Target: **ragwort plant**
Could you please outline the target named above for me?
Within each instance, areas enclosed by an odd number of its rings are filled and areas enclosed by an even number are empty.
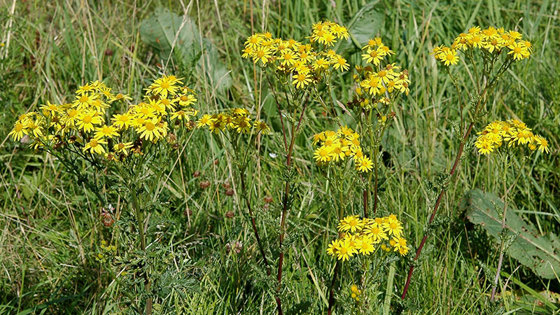
[[[280,119],[282,131],[282,140],[286,158],[283,177],[285,178],[283,191],[279,229],[279,251],[277,274],[277,294],[281,293],[282,287],[282,275],[285,253],[283,245],[286,234],[286,222],[293,199],[294,179],[293,164],[293,152],[296,136],[302,126],[306,111],[313,98],[322,100],[321,94],[326,94],[318,89],[318,83],[326,84],[329,91],[331,86],[329,82],[336,71],[341,72],[349,70],[349,65],[346,59],[337,53],[333,48],[338,40],[348,38],[349,34],[345,27],[329,21],[314,23],[308,43],[304,43],[291,39],[287,40],[273,37],[271,33],[257,33],[246,39],[242,57],[250,59],[261,68],[274,97]],[[279,314],[283,314],[281,302],[277,298],[277,309]]]
[[[363,134],[369,142],[369,147],[367,151],[373,163],[373,171],[365,178],[363,195],[364,217],[368,217],[368,196],[373,195],[373,204],[371,212],[375,215],[378,207],[378,197],[380,170],[382,165],[380,161],[383,152],[381,142],[386,131],[392,122],[400,95],[409,93],[409,75],[407,70],[401,70],[400,66],[389,62],[388,58],[395,53],[389,47],[383,44],[381,38],[370,39],[362,49],[362,59],[365,65],[356,67],[357,72],[354,76],[356,85],[354,98],[351,103]]]
[[[498,263],[495,276],[492,285],[490,300],[494,301],[499,280],[504,254],[508,246],[508,242],[506,234],[506,222],[508,203],[508,194],[515,186],[522,172],[518,172],[518,174],[511,185],[507,186],[507,178],[508,170],[511,165],[511,155],[520,152],[522,156],[522,166],[527,155],[537,152],[542,154],[550,152],[548,142],[545,138],[537,134],[533,133],[532,129],[527,127],[527,125],[518,119],[511,119],[506,121],[495,121],[489,124],[479,133],[475,142],[475,146],[480,154],[490,157],[495,154],[497,155],[497,160],[503,162],[503,176],[502,180],[503,188],[503,197],[504,204],[501,215],[502,234],[500,235],[499,254]]]
[[[326,112],[333,112],[332,106],[327,105],[329,97],[333,95],[331,81],[336,71],[342,72],[351,68],[346,59],[335,51],[337,40],[349,38],[346,28],[335,23],[326,21],[314,24],[307,45],[291,39],[287,40],[273,38],[271,33],[260,33],[250,36],[245,43],[242,57],[252,59],[255,64],[261,66],[265,77],[274,97],[282,129],[282,137],[286,158],[284,174],[285,181],[279,230],[279,250],[277,280],[278,284],[276,298],[278,313],[283,314],[281,303],[278,297],[282,288],[282,272],[284,257],[283,243],[286,232],[286,220],[293,198],[293,181],[292,162],[295,137],[301,127],[308,105],[315,99]],[[373,194],[373,214],[377,210],[379,173],[381,154],[381,141],[394,116],[395,103],[402,92],[408,94],[408,72],[396,65],[388,62],[388,57],[394,53],[383,43],[380,38],[371,39],[363,49],[362,59],[367,65],[356,67],[357,73],[354,77],[356,85],[356,95],[352,102],[359,128],[366,137],[367,146],[363,151],[360,141],[360,135],[344,125],[337,131],[326,131],[313,136],[313,142],[320,145],[314,153],[315,161],[322,166],[329,166],[327,181],[333,181],[335,194],[341,198],[332,198],[338,209],[338,220],[343,222],[347,200],[341,188],[346,177],[349,163],[353,163],[362,184],[357,187],[363,187],[363,218],[367,220],[369,195]],[[334,304],[334,288],[340,268],[340,261],[337,260],[329,291],[328,313],[332,312]],[[400,246],[402,256],[409,252],[405,241],[398,232],[399,238],[391,239],[391,244]],[[345,242],[337,242],[330,252],[337,253],[344,251],[346,247],[340,247]],[[365,271],[371,266],[364,261],[362,282],[367,279]],[[378,244],[377,242],[369,243],[366,238],[361,244]],[[319,89],[318,84],[323,84],[327,89]],[[328,92],[327,98],[324,92]]]
[[[486,105],[492,97],[494,89],[506,71],[515,63],[527,59],[531,55],[532,47],[531,43],[523,39],[521,34],[516,31],[506,31],[502,28],[489,27],[483,30],[477,26],[469,29],[467,33],[462,33],[455,38],[451,46],[438,46],[433,49],[433,54],[435,58],[445,69],[457,91],[459,98],[460,137],[459,147],[452,166],[436,200],[431,214],[428,220],[428,227],[416,251],[413,262],[410,267],[401,298],[405,300],[415,266],[429,235],[429,229],[441,204],[442,200],[447,188],[446,186],[456,172],[467,143],[476,124],[484,120],[486,112]],[[461,85],[453,70],[458,64],[460,60],[473,74],[473,80],[474,88],[465,87],[461,90]],[[478,148],[488,145],[481,141],[476,144]],[[490,146],[485,150],[491,150]]]
[[[9,134],[14,140],[30,144],[34,149],[43,150],[54,156],[64,167],[66,171],[74,175],[80,183],[96,196],[98,205],[103,209],[101,213],[103,221],[110,225],[112,221],[110,212],[112,201],[112,190],[119,185],[125,188],[126,196],[118,194],[117,198],[124,198],[124,202],[130,206],[136,220],[137,242],[140,255],[146,251],[147,243],[146,228],[148,224],[145,213],[147,206],[138,200],[146,193],[143,182],[150,173],[160,177],[162,170],[154,162],[156,157],[176,148],[178,139],[184,139],[186,134],[194,128],[194,122],[190,119],[198,113],[192,106],[197,100],[192,90],[183,85],[182,79],[169,75],[157,79],[146,89],[143,99],[137,103],[133,103],[131,97],[125,94],[114,92],[100,80],[80,86],[71,102],[62,104],[53,104],[48,101],[36,112],[28,112],[20,116]],[[140,276],[145,279],[145,291],[147,295],[145,303],[145,313],[152,313],[152,300],[150,296],[151,283],[148,273],[145,269]],[[90,166],[95,170],[92,176],[88,175],[87,170]],[[125,107],[126,111],[119,113],[119,109]],[[102,261],[104,257],[96,257],[97,261]],[[103,239],[102,248],[107,243]],[[109,193],[102,193],[109,188]]]
[[[355,86],[355,96],[349,103],[362,134],[366,136],[362,139],[359,134],[345,126],[336,131],[327,131],[317,134],[313,138],[313,142],[320,145],[314,154],[315,159],[318,164],[332,166],[332,172],[328,172],[327,181],[333,181],[338,199],[338,218],[340,222],[344,222],[346,203],[343,188],[345,178],[355,178],[348,175],[348,168],[344,168],[345,158],[351,159],[361,179],[357,187],[363,187],[363,220],[368,221],[369,212],[376,216],[378,205],[379,180],[381,168],[382,140],[385,133],[395,116],[396,104],[401,94],[408,94],[410,81],[407,70],[403,70],[397,65],[388,61],[389,57],[394,53],[389,47],[384,45],[380,37],[369,40],[362,50],[362,59],[365,64],[356,66],[357,72],[354,76]],[[360,245],[370,246],[373,251],[373,244],[378,244],[378,238],[363,238],[358,238],[358,246],[353,240],[350,244],[343,242],[332,243],[329,254],[348,253],[352,256],[354,245],[358,249]],[[341,265],[340,259],[349,258],[339,255],[335,265],[334,272],[329,291],[328,313],[331,313],[335,303],[334,290]],[[365,287],[366,280],[370,275],[366,273],[370,266],[369,262],[363,261],[362,266],[361,287]],[[400,232],[399,237],[391,240],[395,244],[402,245],[401,255],[406,255],[408,251],[405,238],[400,238]],[[384,258],[371,264],[377,270],[386,260]],[[359,222],[357,216],[351,216],[353,222]],[[376,270],[371,277],[379,280]],[[381,224],[375,231],[385,231]],[[373,201],[372,206],[368,201],[371,194]],[[366,306],[363,299],[359,305]],[[392,277],[389,278],[388,283],[392,282]],[[343,237],[342,230],[339,236]]]
[[[255,215],[252,204],[252,189],[246,184],[252,173],[251,162],[257,153],[257,140],[260,135],[270,133],[270,128],[264,121],[252,118],[249,111],[244,108],[234,108],[227,111],[214,114],[204,114],[197,122],[197,127],[206,129],[218,138],[222,145],[232,157],[233,164],[235,168],[235,177],[239,180],[240,194],[238,194],[245,204],[246,212],[241,212],[248,218],[260,252],[266,272],[269,277],[272,273],[270,263],[267,257],[265,247],[258,230]],[[280,299],[277,295],[275,298],[277,305],[281,305]],[[241,201],[237,203],[241,206]]]

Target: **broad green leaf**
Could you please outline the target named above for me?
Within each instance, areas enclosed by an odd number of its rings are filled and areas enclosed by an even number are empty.
[[[350,39],[346,42],[341,43],[340,51],[357,50],[361,49],[368,41],[376,36],[380,35],[385,19],[385,15],[376,8],[378,1],[373,1],[361,8],[352,19],[347,26],[350,35]]]
[[[506,231],[504,231],[506,239],[512,239],[511,244],[507,249],[507,254],[518,261],[522,264],[532,269],[538,276],[549,279],[554,279],[560,276],[560,240],[555,234],[544,235],[540,235],[535,227],[530,223],[526,222],[515,214],[515,210],[509,205],[506,217]],[[502,231],[501,215],[505,205],[499,197],[491,193],[486,193],[476,189],[468,192],[465,197],[465,206],[467,210],[467,217],[472,223],[480,225],[499,243]]]
[[[165,62],[170,58],[178,58],[181,63],[187,66],[196,65],[198,73],[205,73],[207,79],[211,85],[215,90],[222,91],[231,86],[231,79],[229,73],[224,64],[220,61],[218,51],[211,41],[202,37],[198,29],[192,20],[187,16],[182,17],[164,8],[157,8],[152,16],[142,21],[140,28],[141,40],[158,51],[160,58]]]

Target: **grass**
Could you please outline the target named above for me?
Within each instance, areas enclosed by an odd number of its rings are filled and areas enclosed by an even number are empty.
[[[125,188],[106,185],[102,192],[111,199],[115,223],[110,229],[102,226],[101,207],[89,192],[50,155],[30,150],[6,137],[18,115],[49,101],[64,102],[81,83],[102,78],[108,85],[138,97],[141,90],[162,71],[156,53],[139,39],[139,24],[161,5],[193,19],[204,37],[213,41],[234,82],[227,93],[215,94],[207,77],[170,60],[165,72],[187,77],[188,84],[198,92],[200,112],[241,105],[262,113],[277,132],[280,128],[272,97],[263,78],[253,71],[252,63],[240,58],[243,42],[251,33],[267,30],[279,37],[304,38],[313,23],[327,18],[346,25],[367,1],[354,0],[312,1],[67,1],[16,1],[11,15],[12,0],[0,0],[0,38],[5,45],[7,33],[11,34],[7,57],[0,60],[0,136],[0,185],[0,313],[140,313],[147,294],[142,279],[123,276],[122,271],[148,270],[154,279],[154,312],[199,314],[220,313],[270,313],[274,311],[271,286],[259,260],[259,252],[239,197],[225,196],[225,182],[239,192],[229,154],[207,134],[193,133],[174,156],[160,157],[165,162],[160,170],[149,170],[142,201],[149,205],[149,246],[144,254],[134,249],[133,215],[118,194]],[[396,111],[396,120],[383,142],[391,166],[384,167],[380,199],[381,213],[395,213],[404,223],[410,243],[416,247],[422,238],[442,175],[449,169],[458,146],[457,92],[429,52],[436,44],[448,44],[459,33],[475,25],[518,29],[535,47],[532,57],[509,70],[488,107],[483,123],[517,116],[549,139],[553,153],[524,163],[515,157],[509,178],[522,173],[508,199],[522,218],[535,224],[541,234],[560,233],[560,165],[557,157],[560,127],[559,84],[560,18],[556,1],[380,1],[374,6],[384,17],[381,37],[396,53],[395,60],[411,73],[410,95],[402,99]],[[460,314],[504,312],[549,313],[559,305],[530,302],[543,290],[560,291],[558,281],[536,278],[532,271],[505,255],[501,287],[507,279],[507,296],[492,304],[488,299],[497,264],[497,244],[466,220],[461,210],[462,196],[473,187],[500,194],[503,170],[469,149],[449,188],[416,269],[407,300],[398,299],[406,278],[408,261],[397,261],[390,310],[410,314]],[[310,110],[294,150],[297,188],[288,222],[282,298],[287,313],[325,313],[334,262],[325,249],[336,233],[336,211],[323,172],[312,163],[311,134],[336,126],[336,119],[322,116],[320,105]],[[268,257],[278,257],[276,224],[279,219],[283,175],[280,133],[263,142],[263,151],[248,183]],[[357,280],[351,263],[343,269],[337,291],[337,313],[350,313],[349,286]],[[344,103],[350,96],[351,75],[345,74],[335,79],[336,98]],[[360,193],[346,186],[347,213],[360,213]],[[101,239],[119,246],[116,254],[99,263],[95,258],[102,251]],[[459,80],[472,87],[472,74],[462,71]],[[243,245],[239,255],[225,249],[237,242]],[[366,293],[385,292],[385,283],[380,283]],[[210,180],[210,188],[201,189],[200,181]],[[271,196],[274,202],[267,207],[263,197]],[[199,178],[191,175],[196,171],[203,173]],[[224,215],[233,210],[233,219]]]

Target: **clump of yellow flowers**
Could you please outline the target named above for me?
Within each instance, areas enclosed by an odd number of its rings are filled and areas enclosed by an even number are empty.
[[[360,301],[360,297],[362,293],[362,290],[359,289],[357,285],[355,285],[355,284],[351,286],[351,298],[358,302]]]
[[[293,85],[298,89],[304,89],[310,84],[314,84],[320,81],[322,77],[328,74],[334,69],[341,71],[346,71],[349,67],[346,59],[330,48],[340,39],[347,39],[350,35],[345,27],[329,21],[317,23],[313,25],[309,43],[304,43],[291,39],[286,40],[273,37],[271,33],[256,33],[246,39],[242,57],[252,59],[254,63],[276,70],[290,77]]]
[[[401,68],[393,63],[387,63],[385,58],[395,53],[389,47],[384,45],[381,38],[377,37],[369,40],[367,45],[362,48],[363,53],[362,58],[368,65],[362,67],[356,66],[357,72],[353,79],[357,82],[356,93],[358,97],[358,101],[362,108],[368,109],[375,108],[380,104],[389,105],[397,95],[404,93],[408,95],[410,82],[407,70],[401,70]]]
[[[347,216],[339,222],[338,229],[341,236],[337,239],[332,241],[327,250],[328,255],[336,256],[338,260],[348,260],[355,255],[363,255],[367,256],[375,252],[380,248],[387,252],[394,251],[405,257],[409,250],[406,239],[402,237],[403,231],[402,223],[397,218],[394,214],[384,217],[372,218],[366,218],[360,219],[357,215]]]
[[[190,118],[198,113],[191,105],[197,101],[192,90],[182,84],[182,80],[170,74],[155,80],[146,90],[143,100],[136,104],[131,103],[132,98],[124,94],[113,94],[112,89],[98,80],[79,87],[72,102],[63,104],[54,104],[48,103],[40,107],[40,112],[29,112],[20,116],[9,135],[17,142],[27,135],[32,141],[32,145],[36,148],[58,149],[68,147],[71,152],[104,157],[109,160],[121,161],[133,153],[141,153],[142,140],[155,143],[167,136],[170,129],[169,125],[175,121],[175,126],[190,122]],[[124,105],[128,109],[120,114],[112,112]]]
[[[486,55],[494,57],[504,52],[516,61],[528,58],[530,56],[532,47],[530,42],[522,39],[521,33],[514,31],[506,31],[502,28],[489,27],[483,30],[477,26],[469,29],[467,33],[462,33],[456,38],[450,47],[444,46],[436,46],[433,50],[435,58],[446,66],[457,64],[459,60],[458,51],[462,50],[467,51],[476,49],[480,49]]]
[[[320,164],[326,164],[330,162],[335,162],[344,161],[347,157],[354,159],[356,170],[363,172],[367,172],[371,171],[373,164],[369,158],[363,154],[361,145],[360,144],[359,135],[350,128],[344,126],[336,131],[324,131],[313,136],[313,143],[320,145],[314,154],[315,160]]]
[[[226,130],[233,130],[240,134],[248,134],[252,132],[265,134],[271,131],[270,129],[264,121],[252,119],[248,110],[243,108],[234,108],[227,111],[211,115],[209,114],[204,115],[197,121],[197,127],[202,128],[207,128],[214,133],[218,133]]]
[[[528,126],[520,120],[514,119],[506,121],[495,121],[487,125],[484,130],[478,133],[478,137],[475,143],[478,152],[485,155],[490,153],[502,146],[502,145],[507,143],[508,147],[525,145],[532,151],[538,150],[541,152],[549,153],[549,145],[547,140],[542,136],[534,134]]]

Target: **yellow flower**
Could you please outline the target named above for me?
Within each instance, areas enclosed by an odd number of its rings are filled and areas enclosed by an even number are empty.
[[[253,62],[256,63],[260,61],[262,65],[266,65],[270,60],[271,55],[271,51],[269,47],[265,47],[261,46],[254,51],[252,56],[253,58]]]
[[[194,95],[190,94],[186,94],[188,95],[180,95],[176,100],[180,106],[186,107],[191,105],[197,101],[197,100]]]
[[[121,153],[126,156],[128,156],[129,152],[128,150],[131,148],[132,148],[132,142],[124,142],[122,143],[118,143],[113,146],[113,150],[117,153]]]
[[[491,142],[485,137],[480,137],[476,140],[475,145],[477,149],[478,149],[479,153],[485,155],[491,153],[494,149],[492,142]]]
[[[527,129],[519,129],[517,133],[513,135],[513,142],[517,141],[517,144],[526,144],[530,143],[534,136],[534,135],[530,129],[526,128]]]
[[[83,110],[78,116],[78,120],[77,124],[79,129],[81,129],[85,132],[88,132],[94,130],[94,125],[100,125],[104,122],[102,118],[97,111]]]
[[[391,244],[393,247],[394,251],[398,251],[400,255],[404,256],[408,253],[409,249],[407,245],[407,243],[406,239],[400,237],[396,237],[391,240]]]
[[[294,77],[293,84],[299,89],[303,88],[311,82],[311,81],[308,74],[299,72],[301,73],[299,73],[295,74]]]
[[[543,137],[538,135],[536,135],[533,139],[536,145],[538,145],[538,149],[541,153],[543,152],[548,153],[550,152],[549,147],[548,141]]]
[[[28,132],[24,126],[20,121],[17,121],[14,125],[13,129],[12,130],[8,135],[8,136],[12,136],[12,139],[16,141],[19,141],[23,136],[28,134]]]
[[[52,115],[56,114],[61,111],[61,107],[59,105],[53,104],[51,104],[48,100],[47,103],[48,104],[41,106],[40,110],[41,109],[45,115],[46,116]]]
[[[174,76],[164,76],[156,80],[148,87],[148,94],[161,96],[163,98],[167,98],[169,95],[174,96],[179,89],[178,84],[182,84],[182,81]]]
[[[197,127],[209,126],[210,122],[212,118],[211,115],[206,114],[202,116],[201,119],[199,119],[197,123]]]
[[[125,113],[123,114],[115,114],[111,119],[113,122],[115,126],[122,130],[126,130],[132,123],[132,118],[130,114],[129,113]]]
[[[401,223],[397,220],[395,216],[392,216],[387,219],[383,224],[384,229],[386,230],[388,234],[398,238],[402,235],[403,229]]]
[[[110,98],[111,101],[118,101],[116,100],[127,101],[132,100],[132,98],[126,94],[118,93]]]
[[[372,253],[375,249],[374,244],[373,246],[373,241],[370,236],[364,235],[358,238],[357,239],[357,245],[356,247],[361,254],[368,255]]]
[[[287,49],[283,51],[281,55],[281,64],[285,66],[289,67],[293,66],[296,62],[296,57],[295,53],[291,50]]]
[[[89,150],[90,153],[103,154],[105,153],[105,148],[104,150],[103,144],[107,144],[107,142],[105,141],[93,138],[88,142],[82,150],[85,152],[85,151]]]
[[[341,220],[338,227],[339,231],[346,232],[344,231],[349,231],[353,233],[359,231],[361,231],[363,227],[362,221],[360,220],[358,216],[354,215],[352,216],[348,216]]]
[[[347,239],[338,243],[338,247],[336,252],[337,258],[338,260],[347,261],[356,253],[356,250],[352,243],[351,239]]]
[[[523,42],[515,42],[507,47],[511,50],[507,54],[509,55],[513,55],[514,60],[519,60],[530,57],[530,53],[526,46],[525,46]]]
[[[378,66],[383,59],[385,55],[383,51],[384,50],[377,48],[379,49],[372,49],[368,50],[365,54],[362,54],[362,59],[367,62],[375,65]]]
[[[444,65],[448,66],[450,65],[454,65],[458,63],[458,58],[456,50],[451,49],[443,54],[442,60],[444,64]]]
[[[160,120],[153,118],[145,121],[141,126],[137,128],[137,132],[140,134],[140,138],[155,142],[156,141],[165,136],[166,132],[163,127],[159,125]]]
[[[373,166],[373,162],[367,157],[365,156],[364,156],[357,158],[355,161],[356,164],[356,168],[358,171],[366,173],[372,170]]]
[[[104,126],[96,128],[96,132],[94,138],[98,139],[107,138],[113,138],[114,136],[118,136],[118,133],[115,127],[111,126],[104,125]]]
[[[314,156],[315,160],[319,163],[329,162],[332,158],[330,148],[326,146],[321,146],[314,152]]]
[[[97,94],[92,94],[92,95],[85,93],[84,94],[77,96],[76,95],[76,99],[73,104],[73,105],[81,109],[87,109],[92,106],[93,102],[97,99]]]
[[[378,243],[382,241],[382,240],[386,240],[388,239],[387,235],[384,230],[377,222],[373,222],[365,227],[364,231],[367,235],[371,237],[374,242],[374,243]]]
[[[270,131],[270,127],[263,121],[258,120],[260,121],[254,121],[254,128],[258,131],[256,132],[260,132],[263,134],[268,134]]]
[[[338,56],[334,61],[333,67],[338,70],[345,71],[349,68],[349,64],[348,64],[346,59],[341,56]]]

